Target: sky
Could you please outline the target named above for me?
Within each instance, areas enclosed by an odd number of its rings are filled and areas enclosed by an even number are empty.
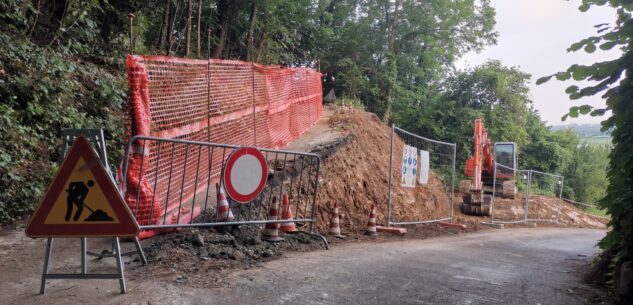
[[[591,55],[581,50],[568,54],[566,50],[571,44],[584,38],[597,35],[594,25],[607,22],[612,23],[615,19],[615,11],[608,7],[593,7],[585,13],[579,11],[580,0],[491,0],[496,10],[496,30],[499,34],[497,45],[489,46],[478,54],[473,52],[466,55],[458,61],[457,68],[462,69],[476,66],[491,59],[499,59],[504,65],[516,67],[532,75],[530,83],[531,98],[542,119],[550,125],[560,125],[590,123],[598,123],[607,117],[591,117],[587,115],[568,119],[562,123],[561,118],[571,106],[585,104],[604,108],[604,101],[598,96],[571,101],[564,92],[567,87],[573,84],[582,85],[572,81],[564,82],[553,80],[537,86],[535,83],[538,78],[566,70],[571,64],[590,64],[600,61],[610,60],[619,57],[620,50],[603,51],[599,49]]]

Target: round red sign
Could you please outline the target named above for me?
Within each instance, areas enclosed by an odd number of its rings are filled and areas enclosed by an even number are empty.
[[[237,202],[242,203],[246,203],[251,201],[261,193],[267,181],[268,171],[267,163],[263,154],[258,149],[250,147],[246,147],[235,150],[228,158],[223,173],[223,179],[227,195]]]

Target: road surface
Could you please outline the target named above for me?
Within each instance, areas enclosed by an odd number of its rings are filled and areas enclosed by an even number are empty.
[[[286,258],[265,263],[261,268],[233,272],[229,277],[229,287],[208,289],[197,289],[174,283],[154,282],[150,279],[132,279],[128,281],[129,295],[119,295],[116,281],[52,282],[46,296],[37,295],[38,283],[37,274],[31,274],[17,290],[1,291],[0,304],[71,304],[78,303],[107,304],[387,304],[585,304],[579,291],[588,288],[578,280],[578,268],[586,264],[599,251],[594,246],[606,231],[585,229],[533,228],[523,229],[489,230],[477,233],[423,240],[405,240],[392,242],[339,244],[331,250],[291,254]],[[42,265],[38,260],[36,269]]]

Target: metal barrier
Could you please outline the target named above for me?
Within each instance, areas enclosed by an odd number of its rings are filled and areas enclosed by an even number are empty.
[[[527,221],[559,223],[560,213],[564,180],[563,176],[547,173],[535,170],[530,170],[529,196]],[[546,211],[550,209],[550,206],[544,206],[542,200],[544,196],[547,197],[558,197],[558,204],[555,211],[553,209],[547,216],[542,217],[540,212],[544,210]]]
[[[267,182],[261,194],[251,202],[239,203],[227,198],[236,220],[229,222],[216,222],[215,218],[217,194],[215,184],[220,182],[225,162],[229,155],[241,146],[196,141],[161,138],[146,136],[134,136],[128,143],[123,164],[123,184],[126,188],[125,199],[139,223],[142,230],[154,230],[187,227],[206,227],[249,224],[283,223],[288,221],[269,219],[268,211],[276,197],[277,210],[281,212],[282,196],[288,194],[289,204],[296,217],[293,221],[299,226],[305,223],[310,223],[310,233],[316,220],[315,214],[320,158],[317,154],[259,148],[266,158],[269,170]],[[130,167],[130,159],[133,154],[142,156],[140,164],[135,167]],[[160,166],[166,163],[170,166]]]
[[[388,183],[388,206],[387,225],[423,224],[442,221],[451,221],[453,217],[455,174],[456,144],[434,140],[417,135],[392,125],[390,156],[390,165]],[[447,193],[446,198],[435,199],[443,202],[433,207],[426,206],[425,210],[430,210],[433,215],[423,217],[409,214],[407,219],[398,218],[394,220],[396,212],[407,213],[400,205],[404,204],[393,199],[392,193],[396,190],[400,193],[407,192],[418,192],[420,188],[433,188],[440,187]],[[394,164],[398,166],[403,165],[405,151],[408,147],[415,151],[416,160],[412,168],[419,169],[420,173],[420,178],[425,175],[428,180],[426,183],[420,183],[416,170],[412,172],[414,180],[411,186],[402,186],[400,182],[394,185],[393,180],[406,175],[400,170],[394,171]],[[428,172],[424,173],[424,162],[428,162]],[[421,201],[414,204],[423,204]]]
[[[529,192],[530,182],[530,171],[511,168],[495,162],[495,169],[493,175],[493,187],[491,201],[491,222],[501,224],[513,224],[524,223],[527,221],[528,211]],[[507,175],[513,172],[517,190],[515,199],[503,199],[499,200],[496,198],[499,194],[497,185],[500,181],[497,177],[499,173],[503,173]],[[524,205],[522,206],[516,206],[516,201],[520,200],[523,199]]]
[[[527,170],[516,170],[497,163],[496,162],[493,178],[493,185],[497,185],[498,181],[497,177],[499,172],[503,172],[507,173],[513,170],[516,183],[517,191],[516,198],[509,202],[505,199],[501,199],[497,198],[497,187],[493,187],[491,202],[492,208],[492,222],[500,224],[516,224],[530,222],[545,222],[558,223],[560,218],[560,214],[562,199],[562,192],[564,180],[563,176],[543,172],[531,169]],[[551,210],[551,206],[545,203],[551,197],[558,198],[558,203],[555,210]],[[548,216],[542,217],[542,210],[547,214],[548,209],[552,211]],[[515,204],[521,199],[524,203],[522,207]]]

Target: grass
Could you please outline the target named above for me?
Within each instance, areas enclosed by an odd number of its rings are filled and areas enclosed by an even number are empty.
[[[600,209],[596,207],[587,207],[585,210],[586,213],[599,216],[607,216],[606,212],[608,212],[604,209]]]

